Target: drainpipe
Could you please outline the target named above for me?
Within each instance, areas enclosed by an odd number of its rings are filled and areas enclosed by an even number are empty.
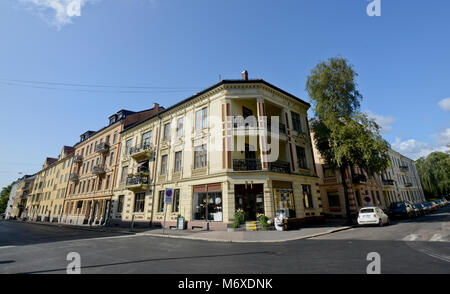
[[[156,149],[153,154],[155,157],[154,159],[154,173],[152,181],[153,182],[152,187],[152,204],[151,215],[150,226],[151,228],[153,224],[154,212],[154,207],[156,190],[156,176],[158,172],[158,163],[159,153],[157,153],[156,157],[155,152],[159,152],[161,139],[160,136],[162,129],[161,130],[162,124],[162,120],[160,116],[160,114],[158,114],[159,123],[159,127],[157,137],[157,145]]]

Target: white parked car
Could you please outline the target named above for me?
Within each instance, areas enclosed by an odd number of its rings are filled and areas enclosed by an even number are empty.
[[[387,214],[381,209],[377,207],[366,207],[360,209],[357,220],[359,225],[365,225],[372,224],[382,226],[386,224],[390,224],[390,220]]]

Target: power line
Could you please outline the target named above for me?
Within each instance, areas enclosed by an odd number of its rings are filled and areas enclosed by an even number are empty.
[[[0,79],[0,84],[4,85],[22,87],[50,90],[96,93],[108,93],[131,94],[160,93],[175,93],[192,92],[197,88],[168,87],[146,86],[111,86],[105,85],[83,84],[60,83],[48,82],[32,81],[12,80]],[[112,90],[105,90],[110,89]]]

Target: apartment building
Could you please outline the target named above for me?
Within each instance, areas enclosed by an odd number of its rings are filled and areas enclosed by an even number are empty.
[[[361,207],[376,206],[384,209],[389,207],[392,202],[399,201],[408,201],[415,203],[425,201],[419,178],[413,161],[391,149],[387,150],[392,165],[383,172],[379,174],[370,174],[356,166],[347,169],[346,173],[343,178],[340,172],[333,169],[326,164],[320,153],[314,144],[313,148],[316,164],[316,169],[320,179],[320,190],[324,213],[326,217],[342,217],[346,215],[345,199],[344,189],[341,182],[345,179],[348,189],[348,196],[351,214],[356,214]]]
[[[73,160],[74,147],[64,146],[57,158],[46,158],[42,170],[35,176],[33,191],[29,197],[26,205],[27,209],[27,218],[34,221],[59,222],[62,215],[62,210],[69,181],[69,177]]]
[[[408,201],[414,203],[426,201],[420,179],[413,160],[391,149],[390,148],[388,154],[392,165],[381,174],[381,177],[383,190],[383,194],[389,204],[393,202],[402,201]]]
[[[236,210],[243,209],[246,221],[255,221],[260,213],[273,219],[277,210],[284,209],[288,213],[292,224],[299,225],[304,222],[317,220],[322,217],[322,212],[318,178],[315,170],[307,114],[310,104],[262,80],[248,80],[248,73],[244,72],[241,80],[224,80],[162,111],[159,115],[125,128],[121,136],[122,146],[120,152],[119,172],[115,185],[111,215],[111,223],[128,224],[132,221],[136,224],[175,226],[178,216],[182,216],[188,223],[188,228],[226,229],[234,219]],[[171,191],[174,199],[169,203],[164,202],[165,191]]]
[[[83,225],[83,224],[96,225],[104,225],[108,219],[113,191],[113,184],[117,176],[117,167],[119,160],[121,145],[121,132],[128,126],[158,114],[163,108],[156,104],[154,104],[153,108],[139,112],[134,112],[126,110],[121,110],[109,117],[109,121],[108,125],[97,131],[87,131],[80,136],[80,142],[74,146],[75,149],[69,187],[64,208],[64,215],[61,222],[72,224]]]
[[[342,217],[346,215],[345,197],[343,185],[344,180],[348,190],[348,197],[351,214],[356,214],[361,207],[376,206],[386,208],[387,204],[383,196],[381,185],[381,179],[379,175],[375,174],[370,174],[363,170],[357,166],[349,167],[344,176],[340,172],[328,166],[315,145],[314,143],[313,149],[317,173],[320,178],[320,192],[323,205],[323,210],[326,217]],[[313,139],[315,134],[311,133]]]
[[[21,218],[27,213],[26,209],[26,205],[28,197],[33,189],[34,181],[37,175],[26,175],[18,180],[14,200],[12,204],[11,217],[16,219]]]
[[[20,182],[20,179],[12,183],[11,189],[7,204],[5,211],[5,217],[6,219],[10,219],[11,218],[11,214],[13,207],[19,182]]]

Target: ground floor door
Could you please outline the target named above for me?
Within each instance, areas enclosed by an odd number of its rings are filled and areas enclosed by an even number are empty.
[[[246,221],[253,221],[257,220],[257,214],[264,214],[264,195],[263,184],[255,184],[253,185],[235,185],[235,203],[236,209],[242,209],[244,212],[244,217]]]

